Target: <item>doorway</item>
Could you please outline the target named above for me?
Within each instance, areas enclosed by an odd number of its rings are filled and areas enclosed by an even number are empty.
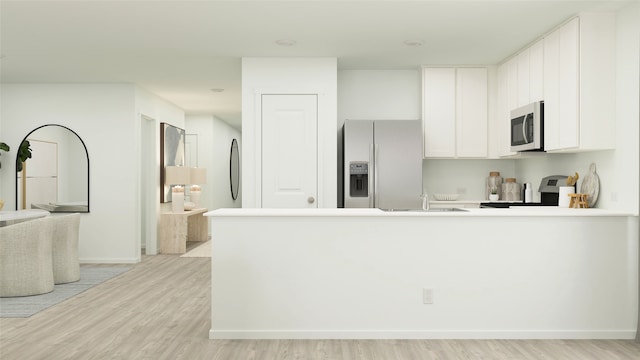
[[[139,173],[140,213],[140,243],[139,250],[140,260],[142,254],[151,255],[158,255],[157,229],[158,215],[158,189],[157,168],[159,165],[159,160],[156,149],[156,130],[157,128],[155,119],[150,118],[143,115],[141,117]]]

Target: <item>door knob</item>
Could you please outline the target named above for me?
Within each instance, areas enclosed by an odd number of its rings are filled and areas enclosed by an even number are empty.
[[[309,204],[313,204],[315,202],[315,198],[313,196],[309,196],[307,200]]]

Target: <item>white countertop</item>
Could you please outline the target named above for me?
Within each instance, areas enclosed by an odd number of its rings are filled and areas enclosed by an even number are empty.
[[[397,217],[512,217],[550,217],[565,216],[569,217],[586,216],[634,216],[634,214],[622,211],[608,210],[594,208],[582,209],[553,207],[549,206],[529,206],[525,207],[515,207],[503,209],[481,208],[471,208],[460,211],[425,212],[421,211],[385,211],[378,209],[367,208],[349,209],[340,208],[300,209],[231,208],[227,209],[219,209],[207,212],[203,216],[222,217],[253,216],[298,217]]]

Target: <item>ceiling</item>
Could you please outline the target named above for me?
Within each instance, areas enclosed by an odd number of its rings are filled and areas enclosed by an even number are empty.
[[[214,115],[240,129],[241,115],[241,57],[338,57],[338,69],[416,69],[423,64],[496,64],[579,11],[616,10],[636,0],[582,1],[526,1],[522,0],[466,1],[400,0],[372,1],[362,0],[340,1],[271,0],[179,1],[104,1],[86,0],[64,1],[0,1],[0,82],[5,83],[134,83],[183,109],[189,115]],[[276,40],[295,40],[294,46],[277,46]],[[421,41],[423,46],[407,46],[404,41]],[[210,89],[225,89],[221,93]]]

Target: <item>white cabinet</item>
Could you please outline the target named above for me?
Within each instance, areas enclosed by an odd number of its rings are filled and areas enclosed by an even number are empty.
[[[544,100],[544,89],[543,85],[544,73],[544,68],[543,64],[544,60],[544,43],[542,39],[532,45],[528,50],[529,56],[529,94],[528,103]]]
[[[544,89],[545,111],[545,151],[567,152],[610,149],[615,147],[615,128],[613,121],[615,114],[615,15],[608,13],[587,13],[573,19],[544,38]]]
[[[543,100],[543,80],[544,74],[543,70],[544,52],[544,45],[543,40],[540,40],[523,50],[507,62],[509,69],[509,80],[514,99],[510,103],[510,110],[527,105],[533,102]]]
[[[579,146],[578,111],[578,67],[579,19],[575,18],[564,26],[545,37],[545,92],[546,96],[545,109],[545,149],[549,151],[558,149],[575,148]]]
[[[487,157],[487,115],[488,111],[487,106],[487,88],[488,84],[486,68],[458,68],[456,76],[456,156],[466,158],[483,157]]]
[[[424,156],[431,158],[482,158],[487,156],[487,68],[423,68],[423,102]]]
[[[424,98],[423,113],[424,147],[424,157],[451,157],[455,156],[455,148],[456,144],[455,139],[456,133],[455,129],[456,91],[456,68],[425,68],[423,71],[423,94]]]
[[[515,59],[517,63],[517,107],[523,106],[529,103],[530,95],[530,64],[529,49],[526,49],[517,55]]]
[[[510,111],[520,107],[538,101],[544,100],[544,62],[544,40],[540,40],[509,59],[498,67],[498,80],[497,119],[496,124],[498,128],[493,130],[499,135],[498,142],[498,156],[504,157],[518,154],[510,150]]]

